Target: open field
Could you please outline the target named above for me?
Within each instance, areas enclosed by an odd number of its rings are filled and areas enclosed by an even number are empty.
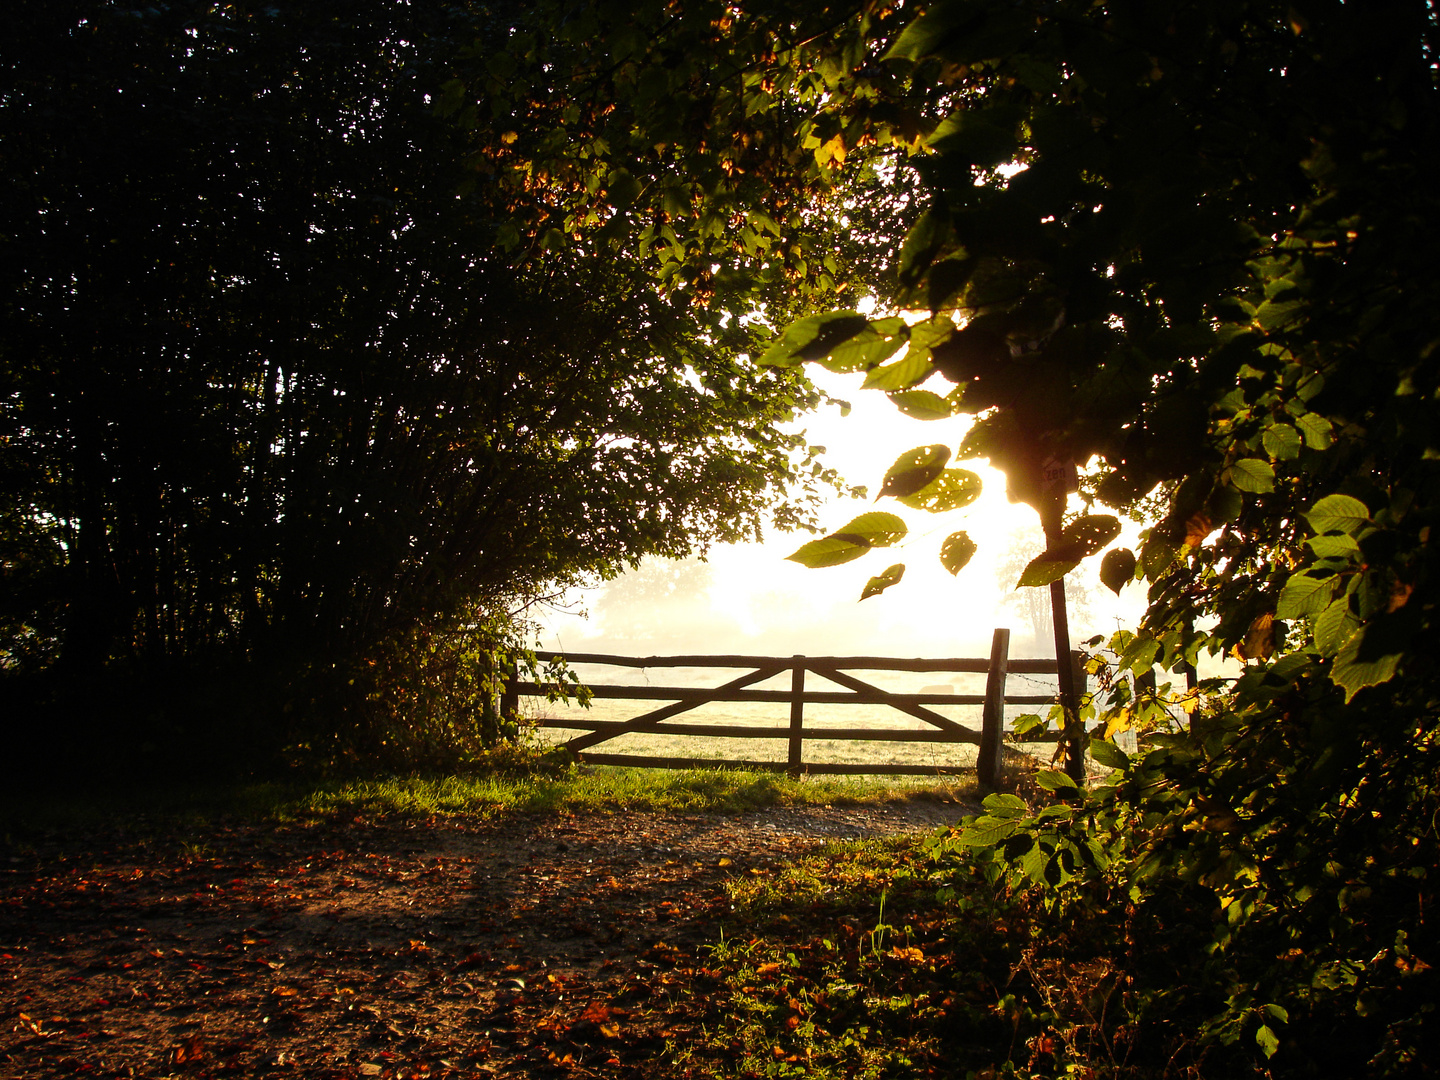
[[[790,706],[781,703],[709,702],[672,718],[669,723],[774,727],[776,737],[747,739],[648,732],[621,735],[594,747],[595,752],[718,760],[785,761]],[[891,764],[973,769],[977,755],[974,745],[903,741],[890,739],[857,741],[806,737],[803,756],[806,763]],[[667,704],[657,700],[595,699],[589,707],[524,697],[521,711],[541,722],[535,737],[545,745],[557,745],[584,733],[576,729],[543,726],[552,721],[623,721]],[[911,731],[922,734],[935,728],[890,706],[867,704],[806,704],[806,731],[864,727],[886,732]],[[737,673],[726,669],[678,668],[649,671],[594,665],[576,665],[577,672],[587,685],[706,687],[719,685]],[[921,693],[984,694],[985,680],[983,673],[864,672],[864,680],[890,693]],[[1007,688],[1011,695],[1054,693],[1055,676],[1011,675]],[[934,711],[978,732],[982,723],[980,705],[927,705]],[[788,690],[790,676],[788,672],[756,685],[752,689]],[[810,672],[806,681],[806,690],[844,690]],[[1044,710],[1036,706],[1006,705],[1007,728],[1020,714]],[[1049,744],[1035,747],[1036,754],[1047,758],[1053,749]]]

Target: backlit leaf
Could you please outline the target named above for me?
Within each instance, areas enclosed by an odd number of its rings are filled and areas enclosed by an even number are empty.
[[[1315,647],[1322,656],[1335,657],[1361,626],[1361,621],[1350,609],[1350,597],[1342,596],[1331,603],[1314,619],[1313,632]]]
[[[868,335],[871,341],[883,340],[881,335],[874,330],[865,316],[855,311],[843,311],[803,318],[792,324],[761,356],[757,362],[762,366],[793,367],[807,361],[818,360],[829,355],[842,344],[860,335]]]
[[[938,444],[911,449],[897,458],[885,475],[879,497],[890,496],[901,497],[911,495],[926,487],[942,473],[951,455],[948,446]]]
[[[1282,619],[1293,619],[1299,617],[1313,617],[1325,610],[1331,599],[1335,579],[1331,577],[1320,579],[1305,573],[1296,573],[1289,578],[1281,592],[1275,616]]]
[[[948,418],[954,414],[951,403],[932,391],[920,389],[897,391],[888,396],[902,413],[918,420],[934,420]]]
[[[785,558],[812,569],[839,565],[860,558],[871,550],[871,546],[866,543],[831,536],[808,542]]]
[[[1041,769],[1032,776],[1037,785],[1048,791],[1073,790],[1077,788],[1076,782],[1067,774],[1059,770]]]
[[[945,569],[953,575],[957,574],[971,560],[978,547],[965,531],[960,531],[951,535],[943,542],[940,552],[940,560]]]
[[[887,547],[904,537],[909,532],[904,520],[891,513],[879,511],[871,511],[858,516],[830,535],[834,538],[841,538],[873,547]]]
[[[888,391],[906,390],[922,382],[930,376],[935,370],[926,352],[911,348],[901,360],[884,367],[877,367],[870,371],[862,385],[862,389],[874,389]]]
[[[901,497],[897,500],[906,506],[934,513],[941,513],[964,507],[974,502],[981,493],[983,484],[978,474],[962,469],[945,469],[935,479],[915,493]]]
[[[1101,562],[1099,576],[1102,583],[1118,595],[1123,587],[1133,580],[1137,562],[1134,552],[1127,548],[1117,548],[1106,553]]]
[[[1369,508],[1358,499],[1343,494],[1332,494],[1319,500],[1311,510],[1304,515],[1313,530],[1317,533],[1339,532],[1352,534],[1370,521]]]
[[[1267,428],[1263,435],[1262,440],[1266,452],[1278,460],[1291,460],[1298,457],[1301,446],[1301,436],[1294,426],[1283,423],[1279,423]]]
[[[1022,573],[1016,587],[1039,587],[1047,585],[1062,578],[1079,564],[1080,559],[1058,559],[1042,554],[1029,562]]]
[[[1344,690],[1347,704],[1360,689],[1388,681],[1396,672],[1401,657],[1397,652],[1372,658],[1364,657],[1365,631],[1353,633],[1336,656],[1331,669],[1331,679]]]
[[[1257,458],[1244,458],[1235,462],[1227,471],[1230,482],[1241,491],[1257,494],[1274,491],[1274,471],[1270,463]]]
[[[1332,424],[1327,418],[1315,413],[1307,413],[1297,419],[1296,425],[1302,436],[1307,447],[1317,450],[1324,450],[1333,443]]]
[[[871,577],[863,589],[860,600],[863,600],[881,593],[891,586],[896,584],[902,579],[905,569],[904,564],[895,564],[885,570],[881,574]]]

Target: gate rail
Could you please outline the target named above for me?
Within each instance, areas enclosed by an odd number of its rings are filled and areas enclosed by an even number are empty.
[[[994,785],[1001,767],[1005,705],[1053,705],[1057,695],[1006,695],[1008,674],[1059,674],[1054,659],[1009,659],[1009,629],[995,629],[990,658],[912,659],[855,656],[843,657],[700,655],[634,657],[585,653],[536,652],[537,660],[563,659],[570,664],[600,664],[637,668],[750,668],[749,672],[712,688],[615,685],[591,686],[592,697],[628,700],[664,700],[672,703],[620,722],[564,718],[543,721],[543,726],[588,731],[562,745],[588,763],[667,768],[724,767],[820,774],[930,775],[968,771],[959,767],[889,764],[806,763],[803,758],[804,740],[870,740],[976,744],[979,748],[976,770],[981,784]],[[638,732],[717,737],[787,739],[788,750],[786,762],[697,759],[590,752],[590,748],[625,734]],[[848,674],[846,670],[986,673],[986,694],[892,693]],[[885,704],[927,723],[929,729],[805,728],[805,704]],[[789,726],[664,723],[670,718],[712,701],[789,703]],[[981,730],[976,731],[926,707],[933,704],[983,705]],[[544,695],[545,687],[511,677],[501,709],[512,715],[521,695]],[[788,669],[792,674],[790,690],[748,689],[752,684],[773,678]],[[845,687],[846,691],[804,689],[807,671]],[[1070,654],[1080,688],[1085,684],[1079,653]]]

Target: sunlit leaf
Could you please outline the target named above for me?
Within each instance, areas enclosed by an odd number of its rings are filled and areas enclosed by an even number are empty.
[[[1061,578],[1076,566],[1081,560],[1106,546],[1119,535],[1121,528],[1118,519],[1111,515],[1084,515],[1073,521],[1063,529],[1058,542],[1031,561],[1022,574],[1017,587],[1037,587],[1046,585]]]
[[[968,470],[960,469],[945,469],[937,477],[924,487],[912,494],[900,497],[898,501],[909,507],[935,513],[946,512],[972,504],[981,494],[983,483],[978,475]]]
[[[1227,472],[1229,480],[1234,486],[1242,491],[1256,494],[1274,491],[1274,471],[1269,462],[1256,458],[1243,458],[1233,463]]]
[[[1314,619],[1313,632],[1315,647],[1322,656],[1335,657],[1349,640],[1361,627],[1361,621],[1350,609],[1350,598],[1346,596],[1335,600],[1319,615]]]
[[[828,536],[807,543],[785,558],[812,569],[829,567],[849,562],[861,557],[871,550],[871,545],[851,539],[832,536]]]
[[[1034,774],[1033,778],[1037,785],[1048,791],[1073,790],[1077,789],[1077,783],[1067,774],[1059,770],[1041,769]]]
[[[1316,413],[1307,413],[1297,419],[1296,425],[1303,437],[1306,446],[1315,450],[1325,450],[1333,443],[1332,424],[1328,419]]]
[[[1278,422],[1265,430],[1262,439],[1265,451],[1278,460],[1291,460],[1298,457],[1301,446],[1301,437],[1296,428],[1288,424]]]
[[[899,456],[884,476],[880,497],[889,496],[902,497],[914,494],[928,485],[942,473],[951,455],[948,446],[938,444],[913,449]]]
[[[896,584],[902,579],[905,569],[904,564],[894,564],[881,573],[870,578],[863,590],[859,600],[863,600],[881,593],[891,586]]]
[[[888,396],[902,413],[915,419],[927,421],[948,418],[953,415],[953,409],[949,401],[932,391],[919,389],[894,392]]]
[[[1054,581],[1061,579],[1079,564],[1080,558],[1069,559],[1050,557],[1043,554],[1029,561],[1022,573],[1016,587],[1039,587],[1048,585]]]
[[[1352,534],[1370,521],[1369,508],[1358,499],[1343,494],[1332,494],[1319,500],[1311,510],[1304,515],[1311,528],[1317,533],[1339,532]]]
[[[1345,699],[1348,703],[1358,691],[1368,686],[1383,684],[1393,678],[1402,656],[1397,652],[1369,657],[1365,648],[1367,635],[1375,630],[1373,626],[1351,635],[1335,657],[1331,670],[1331,679],[1345,690]]]
[[[901,539],[909,532],[904,520],[891,513],[879,511],[871,511],[858,516],[830,535],[834,538],[841,538],[872,547],[887,547]]]
[[[942,566],[954,576],[970,562],[977,550],[977,546],[965,531],[960,531],[950,535],[942,544],[940,552],[940,559]]]
[[[927,353],[911,348],[901,360],[884,367],[877,367],[870,371],[861,388],[888,391],[898,391],[908,389],[926,380],[935,370]]]
[[[1267,1058],[1272,1057],[1279,1049],[1280,1044],[1277,1034],[1267,1025],[1261,1025],[1256,1033],[1255,1041]]]
[[[781,335],[761,356],[757,362],[762,366],[778,366],[789,367],[828,356],[840,345],[860,335],[869,335],[872,341],[882,340],[882,336],[875,331],[866,317],[855,311],[842,311],[800,319],[785,330]]]
[[[1130,762],[1130,757],[1112,742],[1092,738],[1090,745],[1090,753],[1094,760],[1104,766],[1115,769],[1122,769],[1128,766]]]
[[[1275,615],[1282,619],[1293,619],[1299,617],[1314,617],[1326,608],[1332,597],[1335,580],[1334,576],[1321,579],[1306,573],[1298,573],[1291,576],[1281,591]]]

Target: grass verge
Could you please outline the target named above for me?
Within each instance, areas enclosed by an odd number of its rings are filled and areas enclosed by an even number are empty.
[[[609,767],[551,767],[482,771],[462,775],[384,777],[310,782],[270,781],[236,784],[197,784],[178,781],[171,785],[140,787],[118,783],[104,789],[72,790],[11,786],[0,799],[0,827],[8,834],[86,829],[108,824],[152,820],[198,828],[221,819],[290,821],[351,815],[424,817],[465,813],[485,817],[508,813],[636,811],[737,813],[772,806],[827,805],[874,805],[914,798],[960,800],[974,795],[974,781],[949,777],[892,779],[837,776],[790,778],[780,774],[723,770],[668,771]]]

